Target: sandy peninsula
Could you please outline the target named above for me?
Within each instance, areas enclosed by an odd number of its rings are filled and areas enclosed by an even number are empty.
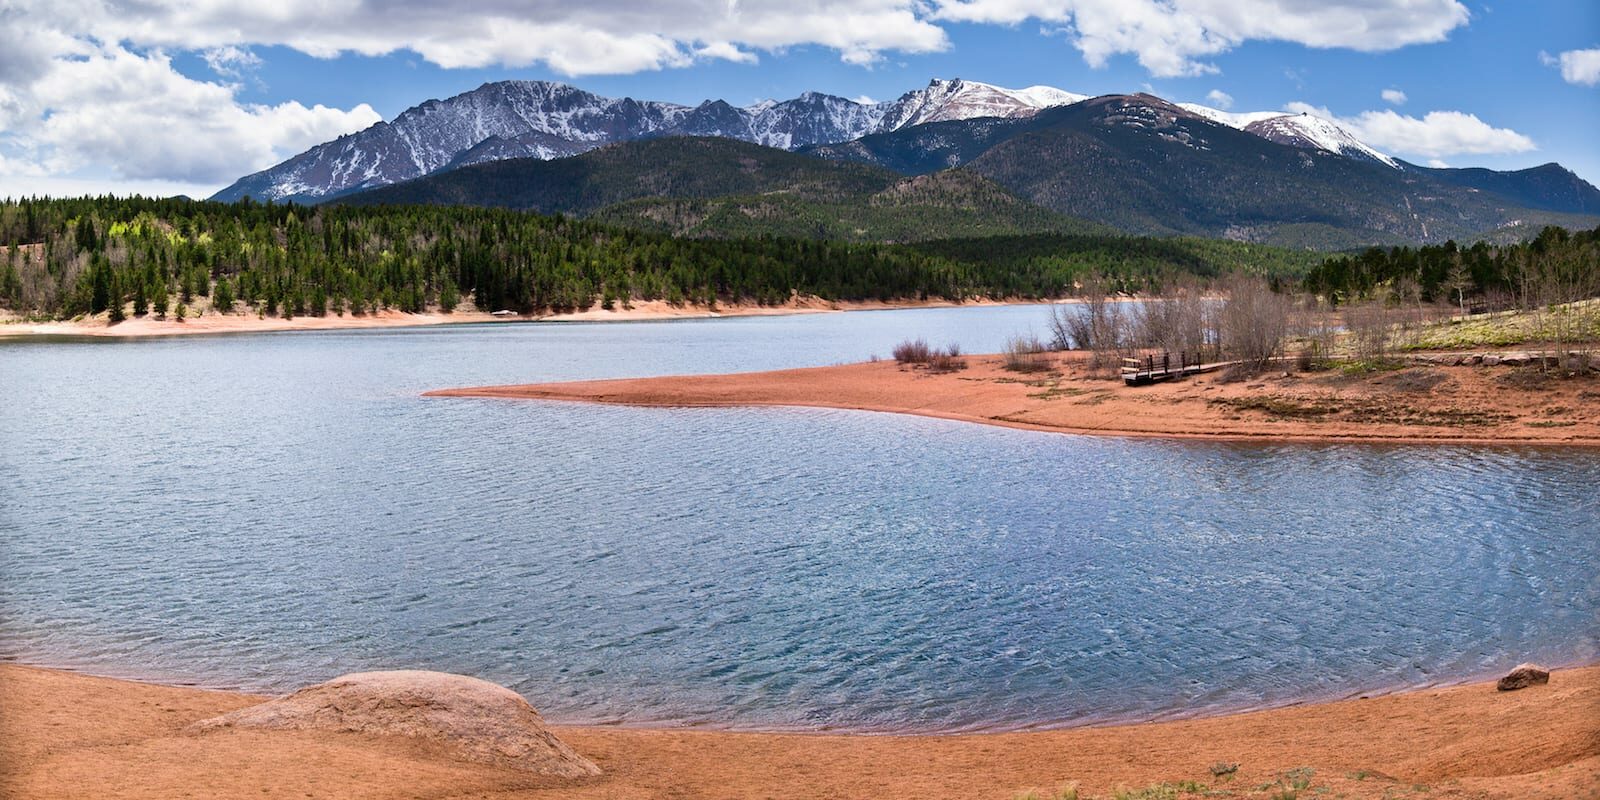
[[[1057,354],[1048,371],[1024,374],[1005,370],[1000,356],[964,356],[965,369],[941,373],[888,361],[766,372],[446,389],[427,393],[431,396],[538,399],[678,407],[709,406],[811,406],[902,413],[1033,430],[1083,434],[1284,441],[1436,442],[1440,443],[1600,445],[1600,379],[1564,379],[1525,368],[1423,365],[1354,375],[1338,370],[1305,373],[1276,371],[1250,380],[1225,382],[1215,373],[1150,386],[1126,387],[1118,380],[1088,375],[1078,354]]]
[[[9,798],[503,798],[1015,798],[1077,785],[1085,798],[1190,781],[1190,789],[1135,797],[1324,798],[1570,800],[1600,796],[1600,666],[1554,671],[1548,685],[1502,693],[1485,683],[1194,720],[1040,732],[935,736],[888,736],[742,733],[696,730],[560,727],[554,733],[604,769],[601,777],[561,780],[457,761],[413,741],[345,733],[245,730],[183,733],[190,723],[263,701],[260,696],[143,684],[15,665],[0,665],[0,795]],[[1231,775],[1213,775],[1212,766],[1238,764]]]
[[[797,297],[781,305],[721,304],[713,307],[697,304],[673,304],[663,301],[640,301],[606,310],[597,305],[588,310],[540,314],[489,313],[465,305],[447,314],[436,309],[421,314],[390,310],[359,314],[284,317],[239,312],[224,314],[206,309],[202,300],[194,312],[180,321],[173,313],[162,319],[149,315],[111,323],[105,313],[76,320],[38,321],[0,317],[0,337],[64,336],[122,338],[216,334],[416,327],[455,324],[538,322],[629,322],[825,313],[849,311],[936,307],[1004,305],[1010,302],[978,299],[957,303],[950,301],[830,301],[814,297]]]

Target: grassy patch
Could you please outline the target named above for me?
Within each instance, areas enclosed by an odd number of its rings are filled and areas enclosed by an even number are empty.
[[[1511,311],[1465,318],[1458,317],[1425,325],[1414,331],[1403,349],[1412,350],[1445,350],[1511,346],[1534,342],[1561,341],[1600,341],[1600,301],[1589,300],[1535,311]]]
[[[1213,777],[1226,780],[1231,779],[1238,771],[1240,764],[1235,762],[1219,762],[1212,764],[1208,769]]]
[[[1290,399],[1274,397],[1252,397],[1250,398],[1221,398],[1208,401],[1214,405],[1224,406],[1240,411],[1258,411],[1278,419],[1307,420],[1320,419],[1339,412],[1339,407],[1326,403],[1303,404]]]

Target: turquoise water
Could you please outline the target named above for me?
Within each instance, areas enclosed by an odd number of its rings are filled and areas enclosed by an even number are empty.
[[[656,409],[418,397],[426,389],[487,383],[763,369],[861,360],[915,334],[982,352],[1045,321],[1040,308],[1000,307],[632,324],[494,326],[109,342],[6,342],[0,353],[0,658],[208,686],[280,690],[360,669],[415,667],[468,673],[516,687],[554,720],[748,728],[948,731],[1066,725],[1248,708],[1485,677],[1524,659],[1565,665],[1600,659],[1600,457],[1578,450],[1480,447],[1226,444],[1051,435],[909,417],[817,409]]]

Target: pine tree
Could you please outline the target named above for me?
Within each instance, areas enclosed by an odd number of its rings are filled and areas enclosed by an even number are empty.
[[[166,318],[169,307],[169,300],[166,286],[159,282],[150,287],[149,292],[152,298],[152,309],[156,317],[163,320]]]
[[[98,313],[107,309],[112,301],[112,272],[109,264],[102,256],[98,256],[92,261],[91,272],[91,283],[92,287],[89,305],[90,313]]]
[[[454,281],[446,277],[442,282],[439,292],[439,301],[440,311],[447,314],[452,312],[461,301],[460,292]]]
[[[212,306],[220,313],[226,314],[231,312],[235,303],[234,293],[231,283],[226,277],[218,281],[212,293]]]

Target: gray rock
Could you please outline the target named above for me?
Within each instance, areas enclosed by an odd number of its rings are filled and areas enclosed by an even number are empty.
[[[230,728],[324,731],[417,738],[442,744],[462,760],[503,766],[549,776],[576,778],[600,775],[600,769],[552,734],[534,708],[516,692],[486,681],[447,673],[420,671],[388,671],[350,674],[300,690],[286,696],[193,724],[187,732],[198,734]]]
[[[1535,685],[1547,684],[1549,680],[1549,672],[1541,667],[1531,663],[1524,663],[1517,666],[1497,682],[1497,690],[1502,691],[1508,691],[1520,689]]]

